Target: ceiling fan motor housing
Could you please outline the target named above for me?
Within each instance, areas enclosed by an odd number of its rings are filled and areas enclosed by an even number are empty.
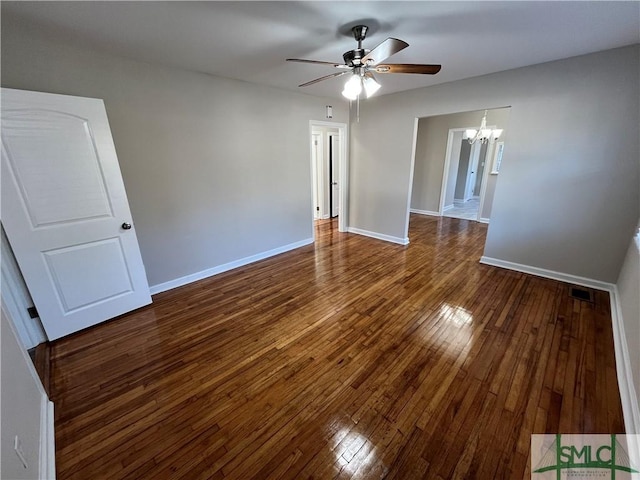
[[[368,50],[359,48],[343,53],[343,57],[345,64],[351,67],[358,66],[362,65],[361,59],[370,51]]]

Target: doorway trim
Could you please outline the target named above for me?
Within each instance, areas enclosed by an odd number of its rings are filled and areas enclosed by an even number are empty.
[[[340,170],[340,159],[341,152],[337,153],[336,145],[339,149],[339,142],[340,136],[332,132],[328,132],[327,138],[328,152],[328,162],[329,198],[328,213],[330,218],[338,217],[340,214],[341,201],[339,191],[340,184],[339,180]],[[335,190],[334,186],[338,186],[338,195],[335,195]],[[338,180],[334,182],[334,177],[338,177]]]
[[[443,217],[444,210],[446,197],[446,188],[448,180],[449,174],[449,170],[451,162],[451,158],[453,147],[453,143],[455,134],[459,132],[463,132],[467,129],[463,127],[464,128],[453,128],[448,131],[447,145],[445,153],[445,157],[443,175],[440,192],[440,198],[438,214]]]
[[[404,234],[404,238],[401,242],[395,241],[395,243],[399,243],[403,245],[408,245],[410,241],[409,238],[409,232],[410,216],[412,212],[411,203],[413,192],[413,187],[415,164],[415,160],[417,148],[419,121],[419,117],[414,117],[412,147],[410,161],[410,167],[409,184],[407,202]]]
[[[312,186],[313,216],[314,220],[318,220],[323,219],[323,205],[320,204],[319,199],[320,193],[323,189],[323,176],[319,174],[319,161],[324,158],[324,138],[323,131],[318,131],[314,129],[311,135],[311,160]]]
[[[477,221],[483,223],[489,223],[491,218],[486,218],[482,217],[482,212],[484,208],[485,202],[485,196],[490,173],[492,169],[490,163],[492,163],[494,155],[497,142],[493,142],[488,144],[485,157],[485,166],[483,172],[483,176],[481,184]]]
[[[308,136],[309,140],[309,162],[313,170],[313,133],[314,127],[327,127],[337,129],[339,133],[340,145],[339,185],[340,212],[338,218],[338,231],[343,232],[347,232],[348,228],[348,187],[349,183],[348,176],[349,168],[348,145],[348,125],[345,123],[333,122],[314,120],[310,120]],[[311,194],[312,204],[310,212],[315,208],[313,204],[313,193]],[[312,229],[315,237],[315,228]],[[313,182],[313,174],[310,181]],[[314,185],[311,183],[311,189]],[[314,220],[312,215],[311,220]]]
[[[1,259],[0,265],[2,286],[1,296],[3,304],[11,317],[19,337],[26,351],[48,340],[38,317],[32,318],[27,310],[34,305],[29,293],[10,245],[3,228],[0,227]]]
[[[475,142],[471,147],[468,164],[467,178],[465,184],[465,191],[462,199],[466,202],[474,197],[475,186],[477,179],[477,170],[481,161],[482,144]],[[483,179],[481,176],[481,183]]]

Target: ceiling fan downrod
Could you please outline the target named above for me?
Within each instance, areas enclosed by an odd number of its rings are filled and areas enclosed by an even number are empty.
[[[358,49],[362,48],[362,42],[366,38],[367,30],[368,32],[368,27],[364,25],[357,25],[352,28],[352,31],[355,39],[358,43]]]
[[[346,65],[351,66],[358,66],[362,65],[361,59],[366,55],[366,51],[362,47],[362,43],[366,37],[368,27],[364,25],[357,25],[352,28],[354,38],[357,42],[357,48],[353,50],[348,51],[343,54],[343,58]]]

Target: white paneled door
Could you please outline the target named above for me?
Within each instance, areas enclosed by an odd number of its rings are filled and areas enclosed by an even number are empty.
[[[57,339],[152,302],[103,100],[25,91],[2,88],[1,96],[2,175],[1,219],[49,340]]]

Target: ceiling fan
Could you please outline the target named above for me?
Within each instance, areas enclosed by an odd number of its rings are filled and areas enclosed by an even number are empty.
[[[357,99],[364,89],[367,98],[374,94],[380,87],[374,76],[374,72],[383,74],[392,73],[423,74],[437,74],[440,70],[442,65],[416,64],[383,64],[382,62],[410,45],[406,42],[395,38],[388,38],[371,50],[363,49],[362,44],[369,29],[364,25],[357,25],[351,29],[357,44],[357,49],[348,51],[343,54],[344,64],[322,61],[290,58],[285,61],[326,65],[342,70],[338,72],[318,78],[302,84],[298,87],[305,87],[332,78],[350,74],[352,75],[346,83],[342,95],[351,100]]]

